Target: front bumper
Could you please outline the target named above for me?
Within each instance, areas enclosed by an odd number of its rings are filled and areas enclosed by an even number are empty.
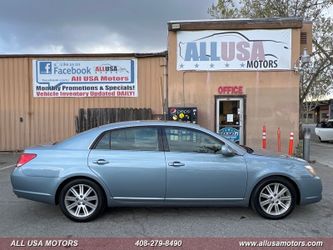
[[[300,191],[301,195],[300,200],[300,204],[303,205],[319,202],[322,198],[322,184],[321,180],[319,176],[315,176],[315,177],[310,176],[308,177],[303,177],[300,182]]]

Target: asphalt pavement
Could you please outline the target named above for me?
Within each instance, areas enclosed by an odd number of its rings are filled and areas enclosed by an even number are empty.
[[[303,129],[305,128],[309,128],[311,132],[311,138],[310,157],[310,161],[315,161],[325,165],[333,167],[333,143],[332,141],[328,142],[320,142],[317,135],[315,134],[315,130],[316,124],[303,124]]]
[[[326,142],[312,141],[310,145],[310,161],[313,161],[321,163],[321,164],[329,166],[333,168],[333,143],[331,142]]]
[[[0,236],[5,237],[15,236],[70,237],[84,237],[91,236],[108,237],[112,236],[125,237],[193,237],[201,236],[222,237],[248,237],[252,236],[263,237],[272,237],[333,236],[333,168],[320,163],[321,154],[326,156],[330,164],[333,154],[329,155],[323,152],[332,151],[330,145],[314,145],[313,150],[319,149],[319,156],[315,168],[323,183],[323,200],[319,203],[299,207],[288,217],[282,220],[275,221],[263,219],[249,208],[111,208],[106,211],[103,216],[94,221],[87,223],[75,223],[67,219],[61,212],[59,207],[17,198],[12,192],[9,177],[18,155],[10,153],[0,153],[0,212],[1,216],[0,231]]]

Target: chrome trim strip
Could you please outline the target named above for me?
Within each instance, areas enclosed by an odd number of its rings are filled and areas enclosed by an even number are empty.
[[[13,191],[15,192],[27,194],[36,195],[49,196],[53,196],[53,195],[46,193],[34,192],[30,191],[26,191],[14,189]]]
[[[245,199],[243,198],[165,198],[147,197],[113,197],[114,200],[153,200],[160,201],[158,200],[173,201],[241,201]]]
[[[310,197],[305,197],[306,200],[309,200],[319,198],[319,196],[308,196]]]
[[[165,200],[164,198],[150,197],[113,197],[114,200]]]
[[[241,201],[245,199],[243,198],[167,198],[164,200],[169,201]]]

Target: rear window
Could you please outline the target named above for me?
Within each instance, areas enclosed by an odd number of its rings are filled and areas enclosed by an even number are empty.
[[[158,142],[158,129],[153,127],[137,127],[135,128],[129,128],[113,130],[105,133],[100,139],[96,145],[94,149],[99,149],[106,150],[104,149],[115,150],[124,150],[147,151],[159,151]]]

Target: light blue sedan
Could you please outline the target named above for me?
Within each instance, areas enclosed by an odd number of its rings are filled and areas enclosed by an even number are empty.
[[[322,185],[320,179],[308,162],[295,158],[262,156],[253,154],[217,134],[197,125],[175,122],[153,121],[137,121],[108,124],[79,134],[56,144],[26,149],[19,159],[16,167],[10,176],[14,193],[19,197],[52,204],[58,204],[65,215],[72,220],[81,222],[92,220],[102,213],[105,207],[126,206],[251,206],[263,217],[271,219],[281,219],[291,213],[297,203],[303,205],[321,201]]]

